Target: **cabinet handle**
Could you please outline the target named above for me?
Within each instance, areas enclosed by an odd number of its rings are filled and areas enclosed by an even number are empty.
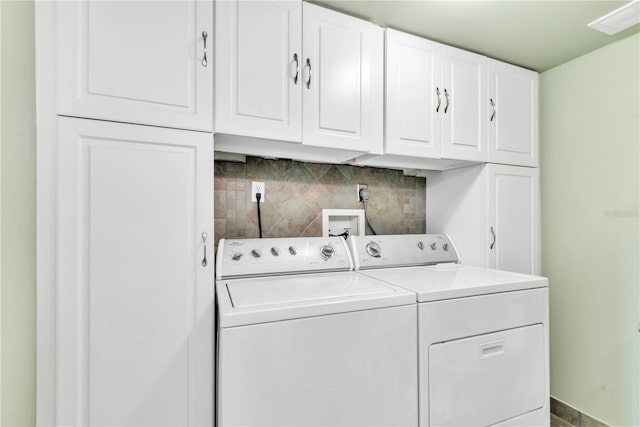
[[[436,87],[436,91],[438,103],[437,102],[436,112],[439,112],[439,109],[441,105],[441,94],[439,88],[440,87]]]
[[[447,89],[444,89],[444,91],[446,103],[444,110],[445,115],[446,114],[448,110],[450,102],[449,99],[449,92],[448,94]]]
[[[490,117],[490,121],[491,123],[494,119],[496,115],[496,105],[493,99],[491,97],[490,102],[490,103],[493,109],[492,115]]]
[[[202,31],[202,35],[204,43],[204,47],[203,58],[202,63],[203,67],[207,67],[207,62],[208,64],[207,57],[207,40],[208,34],[206,31]]]
[[[490,246],[490,250],[493,250],[495,246],[496,242],[496,234],[492,225],[490,228],[490,231],[492,235],[492,240],[493,240]]]
[[[297,84],[299,75],[299,64],[298,57],[297,53],[294,53],[293,58],[294,63],[295,61],[295,75],[293,79],[294,84],[298,85]]]
[[[307,75],[308,77],[306,82],[306,86],[309,90],[311,83],[312,75],[312,71],[310,59],[308,57],[306,60],[306,67],[308,70]]]
[[[202,232],[202,237],[204,252],[204,254],[202,262],[202,266],[205,267],[207,266],[208,262],[207,263],[206,245],[206,241],[208,237],[208,233],[205,231],[206,232]]]

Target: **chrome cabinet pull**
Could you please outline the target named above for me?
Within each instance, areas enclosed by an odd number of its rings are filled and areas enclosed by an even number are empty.
[[[439,109],[441,105],[441,94],[439,88],[440,87],[436,87],[436,91],[438,103],[437,102],[436,112],[439,112]]]
[[[490,249],[493,250],[495,246],[496,242],[496,235],[493,226],[490,227],[490,233],[491,231],[493,241],[492,242],[490,246]]]
[[[207,67],[207,62],[208,64],[207,57],[207,40],[208,34],[206,31],[202,31],[202,35],[204,42],[204,47],[203,58],[202,63],[203,67]]]
[[[308,70],[307,75],[308,77],[306,82],[306,86],[309,90],[311,84],[312,74],[312,70],[310,60],[308,57],[306,60],[306,67]]]
[[[299,74],[299,64],[298,57],[297,53],[294,53],[293,58],[294,63],[295,61],[295,75],[293,78],[293,83],[297,85]]]
[[[204,254],[202,262],[202,266],[205,267],[207,266],[208,262],[207,263],[206,245],[206,241],[208,237],[208,233],[205,231],[206,232],[202,232],[202,237],[204,252]]]
[[[444,89],[444,91],[446,103],[444,110],[445,115],[446,114],[448,110],[450,102],[449,99],[449,92],[448,94],[447,89]]]
[[[496,105],[493,99],[490,99],[490,103],[493,109],[493,111],[490,117],[490,121],[491,123],[494,119],[496,115]]]

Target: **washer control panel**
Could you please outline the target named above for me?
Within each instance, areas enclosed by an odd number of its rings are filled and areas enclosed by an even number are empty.
[[[221,239],[218,244],[218,250],[216,258],[216,278],[247,277],[325,271],[347,271],[353,269],[353,265],[346,241],[340,237],[311,237],[309,238],[275,238],[253,239]]]
[[[355,269],[362,269],[433,264],[453,262],[459,262],[459,258],[454,246],[449,237],[443,234],[426,234],[416,235],[408,235],[350,236],[348,241],[354,261]]]

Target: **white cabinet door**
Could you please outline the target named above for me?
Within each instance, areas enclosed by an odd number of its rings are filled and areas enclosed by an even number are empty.
[[[442,71],[443,101],[444,105],[442,119],[442,157],[446,158],[475,161],[486,161],[486,107],[485,103],[486,95],[486,57],[447,46],[442,48]]]
[[[303,72],[303,144],[382,154],[383,142],[383,29],[368,22],[304,2],[303,7],[303,49],[304,55]]]
[[[540,274],[540,235],[539,170],[533,168],[487,164],[486,169],[488,182],[487,189],[487,224],[486,228],[487,256],[487,267],[528,274]]]
[[[57,205],[56,349],[57,369],[56,413],[58,425],[154,425],[213,426],[213,260],[213,147],[211,134],[70,118],[59,118]],[[203,265],[205,243],[207,264]]]
[[[386,86],[386,117],[385,154],[440,158],[440,112],[443,108],[442,87],[440,87],[440,53],[441,45],[427,40],[391,29],[386,29]]]
[[[57,2],[57,30],[58,114],[65,115],[179,128],[212,131],[213,111],[213,3],[193,0],[177,1],[89,1]]]
[[[302,1],[241,1],[216,1],[216,132],[289,141],[301,142],[302,102]]]
[[[495,60],[488,59],[488,105],[488,162],[537,167],[538,163],[538,73]]]

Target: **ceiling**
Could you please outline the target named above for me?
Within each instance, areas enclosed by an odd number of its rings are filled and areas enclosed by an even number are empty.
[[[639,24],[613,36],[609,36],[587,27],[588,23],[629,2],[627,1],[590,0],[586,1],[575,0],[517,1],[502,0],[488,1],[477,0],[473,1],[381,0],[316,0],[315,3],[362,18],[384,27],[390,27],[541,72],[630,35],[640,30]]]

